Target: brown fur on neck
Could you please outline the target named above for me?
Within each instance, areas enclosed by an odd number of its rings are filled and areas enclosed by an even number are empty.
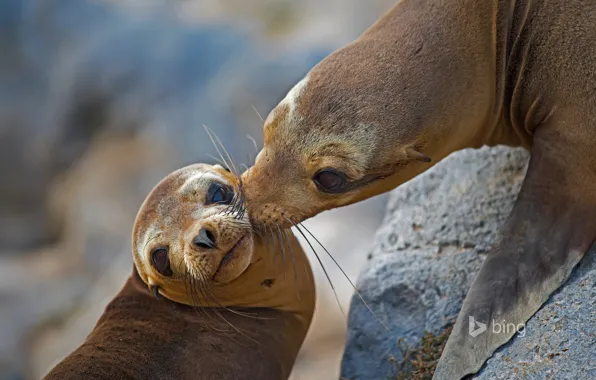
[[[287,378],[306,334],[313,311],[313,306],[299,314],[272,308],[251,307],[247,305],[238,310],[251,316],[244,316],[222,308],[201,310],[164,299],[158,300],[149,291],[135,270],[121,291],[110,303],[92,331],[83,344],[55,367],[44,379],[49,380],[101,379],[160,380],[168,379],[185,380],[205,379],[220,380],[260,379],[275,380]],[[263,293],[267,290],[264,284]]]
[[[350,204],[390,190],[427,169],[454,151],[486,144],[531,145],[531,126],[518,123],[509,113],[512,90],[517,84],[507,80],[508,69],[516,62],[507,62],[515,48],[524,48],[521,36],[524,15],[537,6],[510,2],[441,2],[422,0],[403,0],[352,43],[334,52],[317,65],[270,114],[265,123],[265,144],[254,165],[243,177],[250,213],[254,219],[267,224],[289,225],[288,219],[297,222],[329,209]],[[313,183],[312,176],[322,167],[310,159],[336,146],[336,153],[326,154],[326,164],[344,170],[352,182],[373,178],[377,179],[355,190],[341,194],[321,194]],[[431,157],[432,163],[422,162],[407,154],[409,149]],[[539,108],[534,121],[539,121],[547,108]],[[533,111],[526,107],[524,113]]]

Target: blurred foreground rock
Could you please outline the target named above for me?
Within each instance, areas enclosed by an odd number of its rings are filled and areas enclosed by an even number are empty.
[[[414,351],[429,352],[429,337],[445,338],[450,325],[456,318],[467,291],[487,252],[512,207],[526,170],[528,154],[520,149],[497,147],[455,153],[424,174],[392,192],[383,226],[378,231],[369,262],[358,282],[363,296],[392,332],[387,332],[357,297],[353,298],[349,319],[348,341],[341,368],[343,380],[407,379],[413,378],[412,371],[423,372],[439,355],[431,356],[414,365],[403,358]],[[596,249],[591,249],[569,280],[526,324],[526,329],[498,351],[475,378],[484,379],[596,379]]]

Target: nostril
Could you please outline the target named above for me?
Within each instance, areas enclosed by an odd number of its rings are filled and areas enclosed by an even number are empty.
[[[199,248],[206,249],[212,249],[216,248],[215,238],[212,232],[206,228],[201,228],[199,233],[192,241],[193,245]]]

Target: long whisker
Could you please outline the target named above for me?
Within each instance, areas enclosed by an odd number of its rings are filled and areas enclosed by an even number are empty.
[[[271,236],[268,231],[266,225],[264,225],[263,224],[262,229],[259,230],[259,234],[265,239],[265,243],[267,251],[272,252],[274,253],[274,249],[273,251],[272,246]]]
[[[251,104],[251,106],[261,121],[263,123],[264,123],[264,119],[263,118],[258,111],[255,106]]]
[[[259,152],[258,145],[255,138],[248,134],[245,136],[252,142],[255,149],[255,155],[258,155]],[[250,162],[253,160],[251,159],[248,161]]]
[[[353,288],[355,292],[366,307],[370,312],[381,324],[387,331],[391,331],[389,329],[383,322],[374,312],[368,304],[364,299],[353,282],[345,272],[341,266],[337,261],[331,254],[316,237],[309,229],[301,223],[298,224],[316,241],[332,260],[348,281]]]
[[[232,212],[230,210],[234,207],[236,199],[238,196],[238,194],[236,192],[233,197],[231,202],[225,208],[221,210],[219,214],[223,214],[228,215]]]
[[[286,265],[286,255],[285,246],[284,242],[286,242],[286,240],[281,238],[283,237],[282,232],[280,226],[279,228],[279,224],[274,224],[277,228],[277,237],[281,248],[282,262],[282,266],[284,269],[283,273],[284,277],[284,280],[286,280],[286,269],[285,271]]]
[[[218,307],[223,309],[231,313],[244,317],[255,319],[269,320],[274,318],[264,317],[260,317],[255,314],[257,313],[250,313],[242,312],[238,310],[235,310],[225,306],[217,300],[217,294],[215,290],[211,286],[210,288],[206,283],[204,288],[206,293],[209,297],[211,301],[215,303]]]
[[[290,233],[287,229],[283,229],[283,235],[288,246],[290,255],[291,258],[295,284],[298,285],[298,279],[296,267],[295,259],[293,251],[291,238]],[[300,294],[299,288],[300,287],[296,286],[297,293],[299,301],[301,299]]]
[[[216,143],[214,138],[210,131],[210,130],[206,125],[202,125],[208,135],[214,147],[219,155],[221,159],[221,161],[225,167],[232,168],[228,162],[225,159],[219,147]]]
[[[232,210],[231,211],[232,216],[233,214],[234,219],[241,219],[240,217],[243,206],[242,196],[240,193],[239,195],[234,197]]]
[[[206,153],[207,156],[215,161],[221,165],[225,167],[228,167],[227,163],[222,160],[223,159],[218,158],[213,155],[209,153]]]
[[[229,326],[236,330],[239,330],[235,326],[226,319],[217,309],[218,308],[212,307],[209,303],[206,287],[205,289],[205,283],[202,279],[197,281],[197,288],[202,296],[204,300],[207,304],[209,309],[219,318],[225,322]],[[224,333],[238,344],[242,344],[231,334],[229,330],[219,330]]]
[[[218,329],[209,323],[212,317],[207,311],[201,304],[201,300],[197,288],[194,277],[187,272],[185,276],[185,285],[187,290],[190,294],[194,309],[197,310],[197,314],[200,310],[206,316],[208,320],[204,322],[209,328],[215,331],[222,332],[222,330]]]
[[[291,238],[290,233],[288,230],[284,230],[284,235],[286,239],[287,244],[289,248],[291,258],[292,262],[293,270],[296,283],[298,282],[297,272],[296,268],[295,257],[293,251]]]
[[[275,236],[273,232],[273,228],[270,228],[270,233],[272,241],[273,247],[272,251],[274,255],[277,255],[277,247],[275,239]]]
[[[257,344],[262,346],[262,344],[254,339],[247,335],[241,330],[236,326],[227,320],[223,315],[223,314],[219,312],[215,306],[211,309],[224,321],[237,332],[246,338]],[[202,280],[204,293],[208,298],[209,293],[208,289],[206,287],[206,282]]]
[[[231,163],[232,165],[231,169],[233,169],[235,175],[239,177],[239,174],[234,163],[234,162],[229,153],[215,132],[210,128],[206,126],[204,126],[206,129],[210,130],[210,131],[213,135],[223,150],[226,155],[228,159]]]
[[[333,292],[338,305],[345,318],[346,316],[345,312],[342,306],[335,288],[333,285],[329,275],[322,262],[318,254],[310,242],[307,237],[297,225],[289,219],[285,219],[292,224],[299,232],[304,238],[307,243],[310,247],[321,267]]]

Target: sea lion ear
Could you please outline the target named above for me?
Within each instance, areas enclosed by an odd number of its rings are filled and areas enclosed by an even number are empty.
[[[423,162],[427,162],[428,163],[432,161],[432,159],[428,156],[418,151],[411,147],[407,147],[405,150],[407,158]]]

